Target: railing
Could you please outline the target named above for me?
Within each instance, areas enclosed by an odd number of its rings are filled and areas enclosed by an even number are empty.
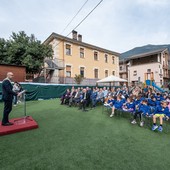
[[[59,77],[59,84],[76,84],[75,80],[73,79],[75,78],[67,77]],[[98,79],[88,79],[87,78],[83,79],[83,81],[81,83],[81,85],[96,85],[96,81],[100,80]]]
[[[170,78],[170,76],[167,74],[163,74],[163,78]]]
[[[168,65],[163,65],[164,70],[165,69],[168,69]]]
[[[123,70],[119,70],[119,73],[123,73],[129,71],[126,69],[121,69]]]
[[[59,69],[60,70],[64,69],[64,60],[60,59],[45,59],[44,62],[46,63],[45,68],[48,69]]]

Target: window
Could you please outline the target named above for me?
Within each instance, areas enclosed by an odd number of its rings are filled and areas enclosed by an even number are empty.
[[[137,72],[136,69],[133,73],[133,76],[137,76]]]
[[[163,84],[161,79],[160,82],[161,86]]]
[[[66,77],[71,77],[71,66],[68,66],[67,64],[66,69]]]
[[[122,65],[121,67],[120,65],[120,71],[124,70],[123,69]]]
[[[95,51],[94,54],[94,60],[96,60],[97,62],[98,58],[98,52]]]
[[[105,77],[108,77],[108,70],[105,70]]]
[[[160,69],[160,74],[162,74],[162,69]]]
[[[98,78],[98,69],[94,69],[94,78]]]
[[[165,61],[163,61],[163,67],[165,65]]]
[[[71,55],[71,45],[70,44],[66,44],[66,55]]]
[[[142,78],[138,77],[138,83],[140,83],[141,79]]]
[[[80,58],[84,58],[84,48],[80,48]]]
[[[108,56],[109,55],[105,54],[105,63],[108,63]]]
[[[116,57],[112,56],[112,64],[115,64],[115,58]]]
[[[115,71],[112,71],[112,75],[115,75]]]
[[[151,73],[151,69],[147,69],[147,73]]]
[[[80,67],[80,74],[83,78],[84,76],[84,69],[85,71],[84,67]]]

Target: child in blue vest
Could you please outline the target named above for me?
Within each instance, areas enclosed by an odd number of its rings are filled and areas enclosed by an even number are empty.
[[[107,107],[112,108],[116,100],[115,100],[113,96],[108,96],[108,98],[107,102],[104,103],[104,106]]]
[[[134,103],[132,98],[128,97],[126,103],[124,103],[122,108],[124,112],[125,111],[130,112],[134,112],[135,110],[135,103]]]
[[[151,113],[155,113],[154,112],[156,108],[157,104],[155,96],[151,96],[150,100],[149,98],[148,101],[148,105],[149,105],[151,109]]]
[[[158,93],[155,95],[157,105],[161,105],[161,101],[165,100],[164,99],[161,95],[162,94]]]
[[[142,114],[145,115],[149,115],[150,113],[150,107],[149,107],[146,99],[142,101],[141,104],[140,103],[137,111],[136,111],[134,115],[134,120],[130,123],[134,124],[138,123],[136,121],[137,116],[139,115],[140,121],[140,126],[143,126],[144,122],[142,120]]]
[[[112,112],[110,116],[111,117],[115,116],[114,115],[115,108],[116,109],[122,109],[123,103],[124,103],[124,99],[121,98],[121,95],[119,95],[118,94],[117,99],[114,104],[112,108]]]
[[[163,126],[162,128],[163,124],[163,118],[167,116],[169,116],[169,109],[167,105],[167,101],[161,101],[161,105],[157,106],[155,112],[153,116],[153,124],[152,129],[153,131],[157,129],[158,128],[158,131],[162,132],[163,130]],[[159,128],[156,124],[156,119],[159,118],[160,122],[160,125]]]
[[[135,106],[137,111],[139,109],[139,105],[140,105],[143,99],[141,95],[138,95],[135,100]]]

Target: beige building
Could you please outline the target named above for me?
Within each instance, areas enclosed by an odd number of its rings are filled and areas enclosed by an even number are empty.
[[[102,48],[89,44],[82,42],[82,35],[78,35],[76,31],[72,31],[72,39],[55,33],[53,33],[45,40],[44,44],[50,44],[54,52],[53,58],[52,60],[46,59],[45,62],[45,67],[46,81],[52,83],[75,84],[74,79],[75,75],[81,75],[85,78],[81,84],[88,85],[94,85],[96,82],[98,80],[111,75],[119,76],[119,53],[115,52]]]
[[[148,51],[150,52],[146,52],[138,54],[128,56],[125,58],[121,59],[119,63],[120,71],[120,77],[128,80],[128,83],[131,84],[131,83],[135,84],[140,82],[145,83],[145,82],[147,79],[149,80],[153,79],[158,86],[162,86],[167,87],[167,85],[170,79],[169,72],[168,74],[169,68],[170,57],[169,53],[168,48],[160,48],[162,49],[152,50]]]

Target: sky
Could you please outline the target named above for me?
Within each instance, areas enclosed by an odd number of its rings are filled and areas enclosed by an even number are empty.
[[[125,52],[133,48],[149,44],[159,45],[166,44],[170,44],[170,0],[103,0],[97,8],[76,28],[77,33],[82,35],[83,42],[98,46],[109,50],[121,53]],[[100,1],[100,0],[28,0],[0,0],[0,38],[9,39],[13,32],[17,33],[20,31],[24,31],[29,36],[33,33],[36,38],[42,42],[53,32],[66,36],[79,24]],[[87,1],[83,8],[66,29],[67,25],[86,1]],[[72,37],[70,34],[68,37]]]

